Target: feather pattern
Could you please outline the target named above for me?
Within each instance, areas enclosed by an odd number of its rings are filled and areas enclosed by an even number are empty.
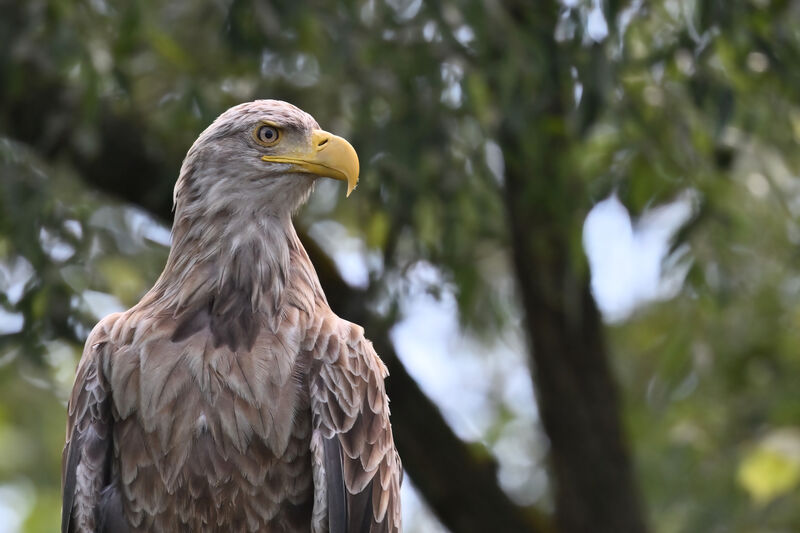
[[[107,342],[108,330],[118,316],[112,315],[97,325],[88,337],[83,356],[79,365],[76,379],[82,386],[73,390],[68,407],[67,440],[63,456],[62,487],[64,498],[62,513],[62,533],[77,531],[101,531],[99,521],[105,510],[98,503],[111,470],[111,439],[112,417],[110,406],[110,388],[102,370],[107,356]]]
[[[343,320],[330,313],[319,313],[314,320],[320,323],[307,330],[316,337],[313,341],[307,338],[303,344],[309,352],[310,365],[309,384],[314,436],[325,443],[322,468],[326,471],[326,485],[315,487],[318,492],[327,492],[331,533],[343,532],[352,533],[401,532],[400,489],[402,467],[394,446],[383,379],[389,374],[369,341],[365,339],[361,327]]]

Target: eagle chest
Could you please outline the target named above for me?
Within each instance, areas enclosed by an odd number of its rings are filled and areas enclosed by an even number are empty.
[[[126,345],[110,358],[110,377],[115,421],[114,448],[123,488],[122,503],[133,524],[157,530],[182,525],[203,526],[230,523],[231,517],[241,517],[241,531],[257,531],[276,520],[285,523],[286,513],[304,517],[313,495],[310,452],[311,420],[305,368],[308,364],[301,353],[299,336],[291,331],[275,333],[263,327],[249,351],[233,350],[228,345],[217,345],[210,331],[200,331],[177,342],[171,336],[152,336]]]

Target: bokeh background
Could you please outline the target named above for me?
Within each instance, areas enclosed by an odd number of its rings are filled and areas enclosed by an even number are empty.
[[[796,0],[474,0],[214,1],[0,0],[0,533],[57,531],[65,404],[84,339],[98,318],[134,304],[161,272],[169,243],[171,192],[183,155],[201,130],[230,105],[257,98],[284,98],[312,113],[325,128],[351,140],[362,161],[362,182],[348,201],[339,183],[322,183],[296,220],[335,312],[363,324],[392,372],[388,384],[397,443],[406,468],[405,507],[406,532],[785,532],[800,531],[800,2]]]

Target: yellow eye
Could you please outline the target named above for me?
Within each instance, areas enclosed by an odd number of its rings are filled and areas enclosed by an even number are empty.
[[[254,131],[256,140],[263,145],[270,146],[276,144],[279,139],[280,135],[279,131],[276,127],[264,124],[262,124]]]

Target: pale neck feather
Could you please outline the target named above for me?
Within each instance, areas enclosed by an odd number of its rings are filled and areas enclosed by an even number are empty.
[[[154,302],[175,316],[189,308],[212,301],[219,313],[236,312],[265,313],[269,318],[280,319],[281,311],[287,300],[311,313],[316,301],[325,301],[317,276],[295,230],[289,214],[278,216],[222,210],[206,219],[198,221],[178,213],[173,229],[173,244],[163,273],[142,303]],[[296,294],[304,291],[310,294]]]

